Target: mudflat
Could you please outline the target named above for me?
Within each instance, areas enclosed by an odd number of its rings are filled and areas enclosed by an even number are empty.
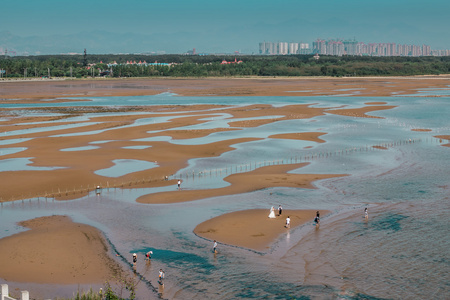
[[[345,77],[341,78],[319,77],[283,77],[263,78],[259,77],[241,78],[121,78],[117,79],[101,78],[96,79],[42,80],[13,81],[9,80],[0,81],[0,99],[51,99],[59,97],[113,96],[124,96],[153,95],[166,92],[174,93],[184,96],[299,96],[337,95],[384,96],[414,94],[421,89],[430,88],[447,88],[450,81],[450,75],[443,75],[437,76],[431,75],[429,76],[394,77]]]
[[[1,202],[37,197],[48,197],[60,200],[75,199],[85,195],[97,186],[122,188],[168,186],[176,186],[177,180],[164,180],[186,166],[190,158],[215,157],[233,149],[231,145],[255,140],[259,138],[240,138],[199,145],[179,145],[163,141],[136,141],[144,138],[166,136],[176,139],[189,139],[203,137],[215,132],[235,131],[283,120],[306,119],[325,114],[335,114],[364,118],[369,117],[368,112],[395,108],[382,101],[371,101],[369,97],[413,94],[424,88],[449,88],[450,76],[419,76],[403,78],[289,78],[133,79],[52,80],[42,81],[0,81],[0,103],[53,103],[67,101],[77,101],[79,97],[152,95],[167,92],[185,96],[298,96],[336,95],[367,96],[368,100],[362,108],[347,108],[343,107],[319,108],[308,105],[289,105],[278,107],[260,104],[241,107],[218,105],[193,105],[111,108],[95,107],[71,108],[57,107],[41,108],[41,112],[58,114],[26,115],[9,108],[0,108],[1,141],[12,139],[25,139],[13,145],[24,150],[1,156],[4,160],[18,158],[29,159],[32,167],[52,167],[50,171],[0,171]],[[0,277],[13,281],[60,284],[101,282],[116,270],[115,263],[107,254],[108,250],[100,232],[90,226],[74,223],[63,215],[34,219],[20,224],[31,229],[0,240]],[[304,167],[307,163],[286,165],[264,166],[252,171],[230,175],[224,179],[230,183],[230,187],[215,189],[174,191],[141,196],[137,201],[148,204],[190,201],[223,195],[244,193],[277,186],[314,188],[314,181],[347,174],[289,174],[291,170]],[[250,210],[231,213],[199,224],[195,231],[200,236],[223,243],[264,251],[287,229],[283,227],[286,213],[274,220],[267,219],[268,210]],[[98,175],[95,171],[113,166],[113,160],[119,158],[152,161],[158,167],[117,177],[113,179]],[[209,129],[177,129],[185,126],[201,124],[208,118],[215,118],[217,109],[230,115],[229,127]],[[270,137],[323,143],[326,132],[295,132]],[[315,211],[289,210],[293,228],[313,219]],[[168,122],[127,127],[149,117],[169,117]],[[87,151],[61,151],[93,145],[97,148]],[[74,121],[72,117],[92,113],[89,119]],[[257,231],[251,226],[257,222],[269,226]],[[135,146],[149,146],[143,152],[129,148]],[[109,116],[97,116],[97,112],[114,112]],[[49,129],[34,132],[25,130],[45,127]],[[62,124],[76,127],[50,128]],[[449,139],[449,135],[440,135],[441,139]],[[265,116],[278,116],[270,119],[259,118]],[[12,147],[6,143],[1,148]],[[33,248],[32,254],[25,249]]]
[[[10,281],[55,284],[69,284],[74,283],[85,284],[104,283],[105,280],[109,280],[123,272],[121,268],[111,256],[109,247],[101,232],[95,228],[87,225],[73,222],[68,216],[48,216],[21,222],[20,225],[29,229],[29,230],[7,237],[0,240],[0,277]]]

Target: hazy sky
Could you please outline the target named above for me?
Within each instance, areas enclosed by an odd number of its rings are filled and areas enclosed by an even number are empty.
[[[162,1],[144,0],[38,0],[0,0],[0,47],[21,48],[45,52],[55,48],[54,53],[65,52],[82,52],[82,48],[92,48],[94,52],[139,52],[162,51],[169,53],[179,53],[194,48],[199,52],[232,52],[238,50],[247,53],[258,53],[258,42],[267,41],[305,42],[309,43],[318,38],[353,38],[365,42],[393,42],[405,44],[428,44],[434,49],[450,49],[450,0],[327,0],[315,1],[293,0],[229,0],[225,1],[203,0],[166,0]],[[71,46],[71,40],[77,42]]]

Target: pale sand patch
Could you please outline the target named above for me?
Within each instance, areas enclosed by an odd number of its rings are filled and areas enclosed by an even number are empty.
[[[265,166],[249,172],[233,174],[226,177],[223,179],[231,184],[222,188],[198,190],[185,190],[183,189],[175,191],[155,193],[141,196],[136,201],[142,203],[154,204],[161,203],[174,203],[190,201],[225,195],[242,194],[272,187],[282,187],[305,188],[311,189],[315,188],[312,184],[312,182],[319,180],[337,177],[348,176],[345,174],[292,174],[287,172],[300,168],[309,163],[297,163],[299,164]]]
[[[135,78],[105,79],[107,78],[34,81],[0,81],[0,99],[28,99],[13,101],[28,102],[38,99],[52,99],[56,97],[81,97],[152,95],[168,92],[174,93],[185,96],[298,96],[341,95],[349,93],[339,89],[358,89],[360,92],[349,96],[386,96],[408,94],[414,94],[425,88],[447,88],[450,80],[450,75],[435,76],[385,77],[345,77],[341,78],[329,77],[272,77],[268,78],[260,77],[238,78]]]
[[[311,141],[319,143],[325,143],[325,141],[319,138],[321,136],[326,134],[327,133],[319,132],[302,132],[298,133],[294,133],[282,134],[270,135],[269,138],[286,139],[302,140]]]
[[[379,101],[381,102],[366,102],[365,105],[383,105],[387,104],[387,102],[383,102]]]
[[[369,107],[365,107],[354,109],[330,109],[325,111],[328,113],[339,115],[355,117],[376,118],[383,118],[381,117],[367,115],[368,112],[372,112],[382,110],[386,110],[391,109],[397,107],[395,106],[367,106]]]
[[[8,281],[59,284],[89,284],[102,283],[123,272],[121,268],[109,254],[109,247],[102,235],[96,228],[87,225],[72,222],[69,217],[63,216],[38,217],[18,224],[31,229],[30,230],[0,239],[0,277]]]
[[[311,221],[311,227],[317,210],[298,210],[284,209],[281,216],[277,215],[275,219],[268,218],[269,213],[269,209],[254,209],[249,210],[239,211],[225,214],[206,221],[196,226],[193,233],[210,240],[216,240],[220,243],[238,246],[259,251],[267,250],[276,239],[290,230],[285,227],[287,215],[291,220],[291,229]],[[328,211],[321,211],[322,217],[330,212]],[[220,251],[220,244],[217,250]]]
[[[411,131],[422,132],[430,132],[433,130],[429,129],[411,129]]]
[[[442,140],[443,139],[445,140],[449,140],[450,142],[450,135],[438,135],[440,136],[435,136],[435,138],[438,138]],[[450,147],[450,143],[446,144],[441,145],[443,146]]]
[[[382,150],[387,150],[388,148],[384,146],[380,146],[376,145],[377,146],[371,146],[374,148]]]

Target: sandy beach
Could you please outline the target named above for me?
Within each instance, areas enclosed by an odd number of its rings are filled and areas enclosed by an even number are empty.
[[[303,163],[299,164],[278,165],[261,167],[253,171],[229,175],[223,179],[227,182],[231,184],[227,187],[214,189],[178,190],[169,192],[156,193],[142,196],[137,199],[137,202],[150,204],[173,203],[190,201],[225,195],[230,195],[246,193],[272,187],[284,187],[305,188],[310,189],[315,187],[311,184],[315,181],[330,178],[346,176],[346,174],[290,174],[287,172],[303,167],[309,163]]]
[[[154,95],[162,93],[173,93],[184,96],[298,96],[343,95],[368,97],[363,108],[350,108],[341,106],[321,108],[310,105],[288,105],[277,107],[262,104],[240,107],[220,105],[142,106],[109,108],[115,112],[124,112],[113,116],[94,116],[76,121],[72,118],[89,113],[109,112],[101,107],[66,108],[62,107],[17,110],[6,108],[0,109],[1,142],[11,139],[25,139],[13,145],[24,150],[2,156],[2,160],[28,158],[32,167],[48,167],[52,170],[0,171],[1,192],[0,202],[39,197],[60,200],[76,199],[88,194],[97,186],[124,189],[150,187],[176,186],[176,179],[164,180],[188,165],[189,160],[195,158],[218,157],[234,149],[235,144],[260,140],[260,138],[234,138],[207,144],[184,145],[161,141],[146,141],[142,139],[154,137],[169,137],[174,140],[193,139],[207,136],[216,132],[237,131],[283,120],[308,119],[327,114],[332,114],[360,118],[377,118],[367,113],[396,108],[384,102],[370,101],[370,97],[414,94],[425,88],[449,88],[450,76],[422,76],[407,78],[324,78],[160,79],[119,79],[24,81],[0,81],[0,103],[17,103],[62,102],[61,97],[76,101],[81,97]],[[0,277],[10,281],[61,284],[102,282],[120,269],[108,254],[109,250],[101,233],[93,227],[72,222],[67,216],[53,216],[30,220],[19,224],[31,230],[0,239]],[[259,251],[267,250],[278,237],[287,231],[283,226],[287,213],[292,219],[292,228],[313,220],[315,210],[288,209],[282,216],[272,220],[267,218],[268,210],[254,209],[234,212],[203,222],[196,227],[195,233],[204,238]],[[179,190],[143,195],[136,201],[147,204],[166,204],[192,201],[213,197],[245,193],[273,187],[287,187],[313,189],[315,181],[344,176],[348,174],[294,174],[288,172],[304,167],[309,163],[302,163],[264,166],[252,171],[225,176],[229,186],[215,189]],[[114,159],[130,159],[154,162],[157,167],[112,178],[99,175],[95,171],[112,167]],[[274,139],[300,140],[324,144],[327,132],[315,131],[270,135]],[[179,127],[202,124],[220,114],[229,114],[228,127],[209,129],[178,129]],[[168,122],[128,126],[153,117],[168,117]],[[97,148],[89,151],[66,151],[93,145]],[[144,151],[134,151],[129,147],[148,146]],[[36,116],[21,114],[25,111],[39,111]],[[450,140],[449,135],[436,135],[439,139]],[[10,148],[6,142],[0,148]],[[46,130],[32,131],[37,128],[46,128]],[[32,256],[26,249],[33,249]],[[78,127],[63,127],[74,124]]]
[[[28,101],[42,99],[51,99],[61,97],[77,97],[153,95],[167,92],[187,96],[307,96],[330,95],[385,96],[414,94],[423,89],[430,88],[447,88],[450,81],[450,75],[442,75],[440,76],[384,77],[347,77],[341,78],[319,77],[242,78],[134,78],[108,79],[104,78],[80,80],[54,80],[19,82],[15,81],[0,81],[0,99],[24,99]]]
[[[239,211],[222,215],[202,223],[195,228],[194,233],[211,241],[216,240],[220,243],[224,244],[228,244],[251,249],[258,251],[266,251],[274,241],[281,235],[286,234],[289,230],[309,222],[313,224],[314,217],[316,216],[316,210],[296,210],[284,209],[282,215],[278,215],[277,206],[275,206],[276,214],[276,219],[268,218],[270,210],[259,209]],[[290,228],[286,228],[286,218],[289,216],[291,224]],[[321,211],[321,218],[330,212],[327,211]]]
[[[29,230],[4,238],[0,240],[0,277],[8,281],[56,284],[69,284],[73,283],[86,284],[103,283],[107,280],[111,280],[124,272],[112,257],[110,249],[101,232],[90,226],[72,222],[67,216],[48,216],[22,222],[18,225],[28,228]]]
[[[189,159],[196,157],[216,157],[232,149],[233,144],[259,140],[255,138],[246,138],[226,140],[204,145],[179,145],[162,141],[148,142],[136,140],[150,137],[169,136],[175,139],[183,139],[203,137],[214,132],[239,130],[243,127],[254,127],[283,120],[306,119],[327,113],[342,114],[357,117],[368,117],[367,112],[393,108],[393,106],[369,105],[361,108],[343,109],[315,108],[308,105],[290,105],[279,107],[273,107],[269,105],[252,105],[237,108],[233,107],[192,105],[185,114],[194,114],[198,116],[180,116],[178,107],[172,107],[171,112],[164,113],[168,107],[137,107],[138,114],[115,117],[92,117],[88,120],[77,122],[81,125],[87,122],[86,126],[35,132],[24,134],[23,130],[39,127],[33,118],[27,117],[23,119],[19,116],[6,119],[3,129],[9,131],[7,138],[30,138],[15,145],[27,149],[18,153],[3,155],[3,159],[14,158],[30,158],[33,167],[53,167],[52,171],[28,171],[0,172],[0,178],[4,186],[0,201],[10,201],[35,197],[49,197],[57,199],[74,199],[86,194],[97,186],[128,188],[132,187],[165,186],[175,183],[164,181],[165,176],[169,176],[186,166]],[[109,179],[92,172],[113,166],[112,160],[121,158],[152,161],[159,167]],[[211,130],[179,130],[178,127],[206,123],[206,118],[216,116],[214,108],[220,108],[220,113],[227,113],[231,115],[229,128],[218,128]],[[281,136],[285,139],[319,141],[317,133],[294,133]],[[174,117],[168,122],[142,125],[138,127],[129,125],[153,116],[158,117]],[[98,144],[92,151],[63,151],[67,149],[74,149],[88,146],[102,140],[110,142],[103,144]],[[272,118],[233,122],[233,119],[263,117],[272,115],[280,117]],[[146,145],[150,147],[144,151],[134,151],[125,148],[137,145]],[[70,117],[78,116],[80,111],[59,109]],[[100,131],[95,134],[78,135],[79,133]],[[27,182],[27,190],[20,188]],[[23,124],[16,129],[15,122]],[[187,108],[182,106],[181,112]],[[127,108],[121,108],[126,113]],[[161,112],[156,116],[155,111]]]

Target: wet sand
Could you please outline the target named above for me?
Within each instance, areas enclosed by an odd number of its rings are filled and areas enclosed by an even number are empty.
[[[194,229],[194,233],[211,241],[217,240],[219,244],[218,249],[220,253],[220,244],[228,244],[260,251],[266,251],[274,241],[281,236],[289,232],[289,230],[309,222],[313,225],[313,221],[316,214],[316,210],[299,210],[283,209],[282,215],[278,215],[277,207],[275,205],[276,215],[276,219],[268,218],[270,211],[269,209],[258,209],[239,211],[222,215],[204,222],[200,224]],[[289,216],[291,223],[290,229],[285,227],[286,219]],[[329,213],[329,211],[321,211],[322,217]]]
[[[19,282],[28,282],[50,284],[69,284],[73,283],[88,284],[103,283],[123,272],[120,266],[112,258],[107,244],[100,231],[90,226],[72,222],[70,218],[65,216],[52,216],[38,218],[22,222],[18,224],[30,230],[0,239],[0,278],[10,281]]]
[[[118,96],[153,95],[165,92],[170,92],[185,96],[306,96],[329,95],[380,96],[415,94],[419,90],[430,88],[448,88],[450,81],[450,75],[433,76],[392,77],[345,77],[341,78],[319,77],[283,77],[263,78],[259,77],[241,78],[134,78],[111,79],[103,78],[77,80],[73,79],[63,80],[28,81],[24,83],[20,81],[0,81],[0,99],[27,99],[27,101],[59,97],[75,97],[98,96]]]
[[[234,123],[232,119],[277,116],[256,122],[246,121],[246,127],[254,127],[282,120],[305,119],[329,113],[340,113],[339,109],[315,108],[308,105],[289,105],[281,107],[273,107],[269,105],[251,105],[244,107],[237,107],[193,105],[188,108],[184,106],[135,107],[136,114],[108,117],[90,117],[90,121],[79,121],[80,125],[91,121],[86,126],[25,134],[21,132],[14,134],[15,130],[31,129],[40,127],[32,117],[20,117],[8,118],[2,123],[4,131],[9,131],[8,135],[0,137],[0,139],[31,138],[13,146],[26,149],[18,153],[3,155],[1,159],[18,158],[30,158],[32,167],[50,167],[58,168],[50,171],[8,171],[0,172],[0,179],[4,187],[0,201],[10,201],[38,197],[48,197],[58,199],[76,199],[93,190],[95,186],[124,188],[166,186],[173,183],[164,180],[165,176],[170,176],[186,166],[189,159],[197,157],[216,157],[233,150],[232,145],[259,139],[255,138],[231,139],[203,145],[178,145],[168,142],[160,141],[148,142],[135,140],[152,137],[169,136],[175,139],[186,139],[200,137],[216,132],[234,130],[241,130],[242,120]],[[112,178],[104,177],[94,173],[95,170],[105,169],[113,166],[112,160],[121,158],[156,162],[159,167]],[[220,108],[220,112],[232,115],[229,122],[230,128],[222,128],[199,130],[179,130],[178,127],[193,125],[204,123],[207,117],[214,117],[216,112],[213,108]],[[377,105],[345,110],[345,114],[360,117],[367,117],[366,112],[393,107]],[[326,133],[291,133],[273,138],[300,139],[323,142],[317,137]],[[134,124],[138,121],[153,116],[160,116],[174,117],[169,122],[127,127],[123,126]],[[60,151],[66,149],[91,146],[99,140],[109,142],[95,145],[97,149],[86,151]],[[57,112],[77,117],[81,112],[77,109],[64,110],[58,107]],[[142,151],[123,148],[137,145],[150,147]],[[78,135],[78,133],[101,131],[94,134]],[[98,108],[89,108],[87,112],[99,112]],[[156,111],[167,112],[159,115],[151,114]],[[178,114],[186,110],[186,116]],[[24,183],[27,183],[27,189],[23,189]],[[8,144],[0,148],[10,148]],[[126,107],[119,110],[128,111]]]
[[[56,117],[27,117],[9,114],[14,110],[0,109],[2,131],[11,133],[0,139],[33,138],[12,146],[27,148],[21,152],[3,155],[1,159],[16,158],[31,158],[32,166],[47,166],[64,168],[50,171],[0,171],[1,202],[39,196],[60,199],[74,199],[85,195],[97,185],[124,188],[175,185],[176,181],[165,181],[164,177],[175,173],[186,166],[189,159],[196,157],[215,157],[232,150],[231,145],[257,139],[232,139],[204,145],[181,146],[165,142],[142,142],[135,139],[169,135],[174,139],[187,139],[205,136],[214,132],[258,126],[281,120],[310,118],[328,113],[359,117],[368,117],[367,112],[394,108],[383,102],[367,102],[365,107],[353,109],[343,107],[329,108],[314,108],[307,105],[292,105],[281,107],[266,105],[253,105],[238,108],[211,105],[139,107],[116,108],[111,110],[131,111],[137,114],[111,117],[92,117],[90,122],[98,122],[81,127],[26,134],[22,132],[14,134],[16,130],[51,126],[34,122],[53,121],[52,126],[67,118],[91,112],[108,112],[102,108],[77,109],[57,108],[40,111],[63,113]],[[0,103],[29,103],[49,99],[53,102],[61,102],[58,97],[71,97],[73,101],[82,96],[117,96],[150,95],[168,92],[189,96],[292,96],[353,94],[357,96],[391,96],[394,92],[398,94],[412,94],[423,88],[447,88],[450,77],[442,76],[404,78],[331,78],[215,79],[133,79],[0,82]],[[91,227],[73,223],[65,217],[47,217],[23,223],[32,230],[0,240],[0,277],[21,282],[72,283],[84,283],[101,282],[111,274],[111,269],[105,268],[106,247],[100,233]],[[277,186],[312,188],[315,180],[345,175],[343,174],[287,174],[302,165],[281,165],[261,168],[255,171],[231,175],[225,179],[232,185],[222,189],[192,191],[186,190],[142,196],[138,202],[151,203],[167,203],[193,200],[236,193],[242,193]],[[267,220],[268,209],[246,212],[237,212],[201,224],[196,230],[197,234],[224,243],[255,249],[266,249],[278,236],[286,231],[283,219]],[[112,160],[121,158],[154,161],[159,167],[108,179],[93,172],[113,166]],[[221,108],[220,113],[230,113],[235,119],[268,116],[283,116],[264,120],[229,121],[230,128],[195,130],[180,130],[176,127],[199,124],[216,115],[215,108]],[[258,232],[249,232],[242,230],[231,230],[232,225],[245,219],[253,220],[254,225],[261,216],[264,223],[272,228]],[[143,118],[161,115],[162,111],[167,116],[179,116],[178,112],[186,113],[180,118],[175,118],[166,123],[149,124],[128,128],[123,127]],[[327,132],[313,132],[276,135],[270,138],[277,138],[323,142],[319,137]],[[314,214],[309,211],[292,210],[292,228],[313,219]],[[68,148],[85,147],[96,141],[111,141],[103,144],[97,144],[98,149],[86,151],[59,151]],[[54,136],[64,134],[74,134],[96,130],[105,130],[96,134],[73,136]],[[123,147],[138,145],[152,146],[144,151],[134,151]],[[19,248],[19,243],[32,249],[40,255],[33,255]],[[69,238],[66,243],[60,243],[60,236]],[[354,91],[341,91],[344,89],[359,89]],[[245,229],[253,227],[241,224]],[[10,148],[9,144],[0,148]]]
[[[275,187],[314,188],[312,183],[318,180],[346,176],[346,174],[290,174],[289,171],[308,165],[308,163],[298,163],[300,164],[278,165],[261,167],[253,171],[229,175],[223,179],[231,185],[226,187],[214,189],[192,190],[179,190],[168,192],[155,193],[142,196],[137,199],[137,202],[150,204],[171,203],[184,202],[220,196],[246,193],[268,188]]]
[[[442,140],[445,140],[449,141],[449,143],[445,144],[443,144],[443,146],[450,147],[450,139],[450,135],[438,135],[440,136],[436,136],[434,137],[438,138]]]

